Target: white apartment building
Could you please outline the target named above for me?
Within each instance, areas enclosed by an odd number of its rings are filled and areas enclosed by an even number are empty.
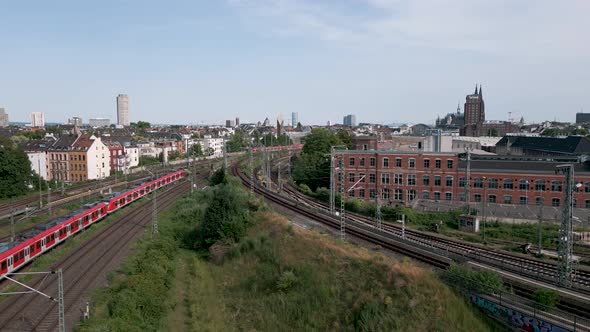
[[[210,155],[214,157],[222,157],[223,155],[224,146],[225,142],[224,138],[213,138],[209,135],[205,135],[203,139],[202,140],[202,145],[203,151],[205,155]],[[211,154],[209,154],[209,151],[211,151]]]
[[[44,127],[45,125],[44,113],[40,112],[32,112],[31,115],[31,126],[34,127]]]

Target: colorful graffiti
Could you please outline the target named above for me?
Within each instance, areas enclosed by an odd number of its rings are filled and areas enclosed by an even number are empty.
[[[489,315],[514,327],[526,332],[568,332],[569,330],[556,325],[551,324],[535,317],[531,317],[527,314],[511,309],[475,294],[471,294],[470,297],[471,302],[478,306],[478,307]]]

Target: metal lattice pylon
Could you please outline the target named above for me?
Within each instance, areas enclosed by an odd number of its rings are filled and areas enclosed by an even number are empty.
[[[561,223],[559,231],[558,244],[557,284],[562,287],[571,287],[573,266],[573,231],[572,227],[573,209],[573,204],[574,174],[573,165],[570,164],[566,165],[562,165],[556,166],[565,174],[565,179],[564,202],[562,208]]]
[[[339,182],[340,188],[339,186],[340,200],[340,236],[341,240],[345,240],[345,235],[346,231],[345,228],[346,224],[345,219],[345,210],[344,187],[345,186],[344,179],[344,165],[343,157],[339,157]]]
[[[65,324],[65,313],[64,294],[63,275],[63,271],[61,268],[57,270],[58,282],[58,296],[59,318],[59,330],[60,332],[64,332],[66,331]]]

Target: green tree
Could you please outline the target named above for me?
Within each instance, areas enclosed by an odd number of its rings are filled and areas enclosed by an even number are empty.
[[[205,249],[220,240],[227,241],[237,241],[245,234],[249,220],[249,211],[247,205],[247,199],[234,187],[231,184],[223,183],[212,187],[212,194],[209,198],[207,207],[204,212],[202,222],[198,227],[197,236],[197,240],[194,245],[195,249]]]
[[[352,136],[345,130],[339,130],[336,135],[339,140],[340,140],[341,144],[342,144],[346,145],[348,149],[353,149],[354,147],[354,145],[352,141]]]
[[[553,290],[540,288],[535,291],[532,295],[533,300],[538,303],[542,305],[547,309],[552,309],[556,306],[559,301],[559,293]]]
[[[211,186],[215,186],[219,184],[227,184],[228,181],[225,167],[223,165],[221,168],[217,170],[209,180],[209,185]]]
[[[198,144],[194,144],[192,148],[192,152],[191,154],[198,157],[202,157],[204,153],[203,152],[202,145],[197,143]]]
[[[12,143],[12,141],[3,137],[0,137],[0,198],[4,198],[13,197],[25,194],[28,190],[28,185],[35,185],[32,180],[36,178],[32,171],[30,162],[25,152],[19,147]]]
[[[227,151],[230,152],[238,152],[244,150],[242,149],[249,146],[249,139],[246,132],[244,130],[238,129],[233,134],[226,142]]]

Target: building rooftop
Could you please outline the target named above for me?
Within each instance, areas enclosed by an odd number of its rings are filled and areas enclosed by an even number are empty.
[[[535,137],[527,136],[505,136],[495,145],[499,147],[505,146],[515,148],[520,148],[524,150],[531,150],[549,153],[555,153],[576,155],[585,154],[590,154],[590,140],[582,136],[569,136],[564,138],[554,137],[545,137],[539,136]]]

